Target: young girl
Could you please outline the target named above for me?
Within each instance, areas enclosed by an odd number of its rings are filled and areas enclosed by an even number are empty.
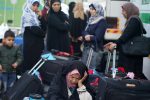
[[[84,64],[79,61],[75,61],[73,62],[72,62],[63,68],[59,71],[53,80],[50,86],[48,93],[48,100],[92,100],[92,97],[89,90],[90,90],[87,85],[88,85],[87,82],[87,76],[88,76],[87,72],[87,68]]]
[[[29,0],[25,3],[27,4],[24,6],[22,18],[22,24],[23,40],[23,55],[24,59],[23,64],[23,71],[25,71],[31,69],[40,58],[42,51],[43,53],[44,47],[44,38],[45,34],[41,28],[40,25],[40,23],[38,19],[38,15],[39,13],[38,8],[40,4],[40,0]]]

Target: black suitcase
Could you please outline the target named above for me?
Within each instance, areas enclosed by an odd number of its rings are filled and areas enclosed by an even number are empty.
[[[97,95],[96,96],[96,100],[150,100],[150,81],[144,80],[131,80],[133,79],[122,80],[114,79],[110,78],[100,77],[100,82],[98,90],[99,90]]]
[[[51,82],[53,78],[60,69],[67,65],[70,61],[71,60],[64,60],[56,59],[58,60],[50,61],[45,62],[43,66],[40,70],[41,75],[43,83],[45,84],[50,85]]]
[[[150,81],[148,80],[144,80],[128,79],[124,79],[121,77],[117,78],[116,76],[117,76],[115,65],[116,54],[116,50],[114,50],[113,53],[113,63],[111,77],[113,78],[109,78],[104,75],[107,74],[109,69],[109,66],[106,67],[106,71],[105,74],[99,73],[95,71],[94,71],[93,75],[91,75],[89,76],[89,80],[90,84],[93,89],[95,93],[95,96],[96,100],[150,100]]]
[[[94,75],[89,75],[89,77],[88,81],[90,85],[90,89],[91,88],[93,93],[95,96],[95,100],[150,100],[150,81],[146,80],[142,80],[128,79],[121,80],[119,79],[114,79],[106,77],[103,75],[98,75],[92,74]]]
[[[18,81],[17,79],[17,81],[6,93],[3,97],[3,100],[23,100],[24,97],[28,97],[30,95],[28,94],[35,93],[42,94],[43,90],[43,86],[41,81],[40,80],[35,74],[36,71],[45,63],[46,59],[41,58],[37,64],[28,72],[24,73]]]

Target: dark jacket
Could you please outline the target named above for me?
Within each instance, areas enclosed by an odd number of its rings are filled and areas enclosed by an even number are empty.
[[[71,16],[70,14],[70,20],[69,18],[70,22],[69,20],[70,24],[70,32],[72,40],[72,44],[74,52],[74,55],[77,56],[81,56],[82,54],[81,49],[80,51],[80,46],[82,43],[82,41],[80,41],[79,42],[78,37],[82,36],[82,32],[83,32],[86,26],[87,22],[87,19],[85,14],[84,16],[84,20],[83,20],[79,18],[74,18],[74,17],[73,13]]]
[[[141,24],[137,18],[133,17],[131,17],[129,21],[126,23],[126,27],[123,32],[122,36],[116,41],[118,49],[119,49],[119,57],[118,66],[123,67],[125,68],[126,72],[134,72],[136,77],[142,78],[146,78],[145,77],[142,71],[143,71],[143,57],[137,56],[131,56],[127,55],[122,52],[122,47],[121,49],[122,44],[126,43],[129,40],[136,36],[142,35],[141,34],[142,32],[140,26],[141,28]],[[143,29],[143,32],[146,33],[145,29]]]
[[[94,36],[92,39],[92,41],[88,42],[85,41],[85,47],[87,43],[88,44],[92,44],[91,43],[96,46],[97,45],[99,49],[102,49],[103,47],[104,35],[107,27],[107,23],[105,19],[103,19],[99,20],[97,23],[93,24],[90,24],[87,29],[83,32],[83,35],[89,35],[87,34],[91,35],[95,35]]]
[[[116,41],[118,42],[116,42],[118,46],[119,46],[124,43],[125,43],[129,40],[136,36],[142,35],[141,34],[143,30],[144,34],[146,33],[145,29],[141,30],[140,26],[141,28],[141,25],[138,19],[134,17],[131,17],[129,21],[126,23],[126,27],[123,32],[121,37]]]
[[[57,13],[53,11],[51,11],[52,9],[49,11],[48,20],[48,27],[47,42],[47,48],[50,52],[51,49],[56,49],[60,51],[70,52],[69,51],[69,37],[68,33],[69,29],[69,22],[67,17],[66,14],[65,14],[61,11],[57,12]],[[68,23],[65,22],[67,21]]]
[[[13,72],[17,70],[13,68],[12,65],[14,63],[18,63],[16,64],[20,65],[22,61],[22,54],[20,48],[16,46],[10,47],[12,48],[2,45],[0,47],[0,65],[2,66],[3,70],[4,71],[9,72]]]
[[[69,21],[70,19],[70,30],[71,36],[75,39],[79,37],[80,36],[82,36],[82,32],[83,32],[86,26],[87,22],[87,19],[85,14],[84,17],[86,19],[83,20],[79,18],[74,18],[73,14],[72,17],[71,15]]]

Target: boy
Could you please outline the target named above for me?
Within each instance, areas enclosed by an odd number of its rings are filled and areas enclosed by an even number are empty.
[[[13,32],[10,30],[9,30],[5,32],[3,42],[1,46],[0,44],[0,73],[2,73],[2,81],[4,85],[4,91],[5,93],[7,89],[13,85],[13,84],[16,80],[16,69],[18,65],[22,62],[22,57],[21,50],[18,48],[20,47],[14,46],[14,40],[15,36],[14,32]]]

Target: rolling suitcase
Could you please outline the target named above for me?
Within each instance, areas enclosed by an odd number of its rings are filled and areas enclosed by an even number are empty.
[[[91,83],[89,84],[94,88],[95,92],[95,100],[150,100],[150,81],[146,80],[127,79],[120,78],[116,78],[117,73],[116,75],[117,70],[115,66],[116,52],[116,51],[114,48],[113,55],[113,63],[112,72],[111,74],[112,78],[108,77],[105,76],[106,73],[108,73],[109,69],[109,67],[108,65],[105,72],[105,74],[98,74],[92,73],[94,74],[89,77],[93,77],[90,80]]]
[[[41,58],[36,64],[29,72],[25,72],[17,82],[9,89],[8,90],[4,96],[3,95],[3,100],[23,100],[23,98],[29,96],[29,94],[34,93],[42,94],[43,90],[42,82],[40,80],[35,74],[40,67],[44,64],[47,59],[43,58]]]
[[[58,59],[53,61],[48,61],[44,64],[43,65],[43,66],[40,70],[41,75],[43,83],[49,85],[50,85],[51,82],[53,78],[56,74],[56,73],[70,62],[69,60],[62,60]]]
[[[43,66],[40,70],[40,71],[42,78],[43,83],[47,85],[51,85],[50,84],[53,78],[59,70],[65,66],[67,66],[67,64],[71,61],[78,59],[78,57],[73,56],[68,53],[53,49],[51,51],[53,55],[56,59],[52,61],[53,60],[49,60],[43,64]]]
[[[98,82],[99,84],[97,89],[98,91],[96,95],[96,100],[150,100],[150,81],[144,80],[127,79],[122,80],[109,78],[104,77],[100,77],[99,75],[99,82]]]

